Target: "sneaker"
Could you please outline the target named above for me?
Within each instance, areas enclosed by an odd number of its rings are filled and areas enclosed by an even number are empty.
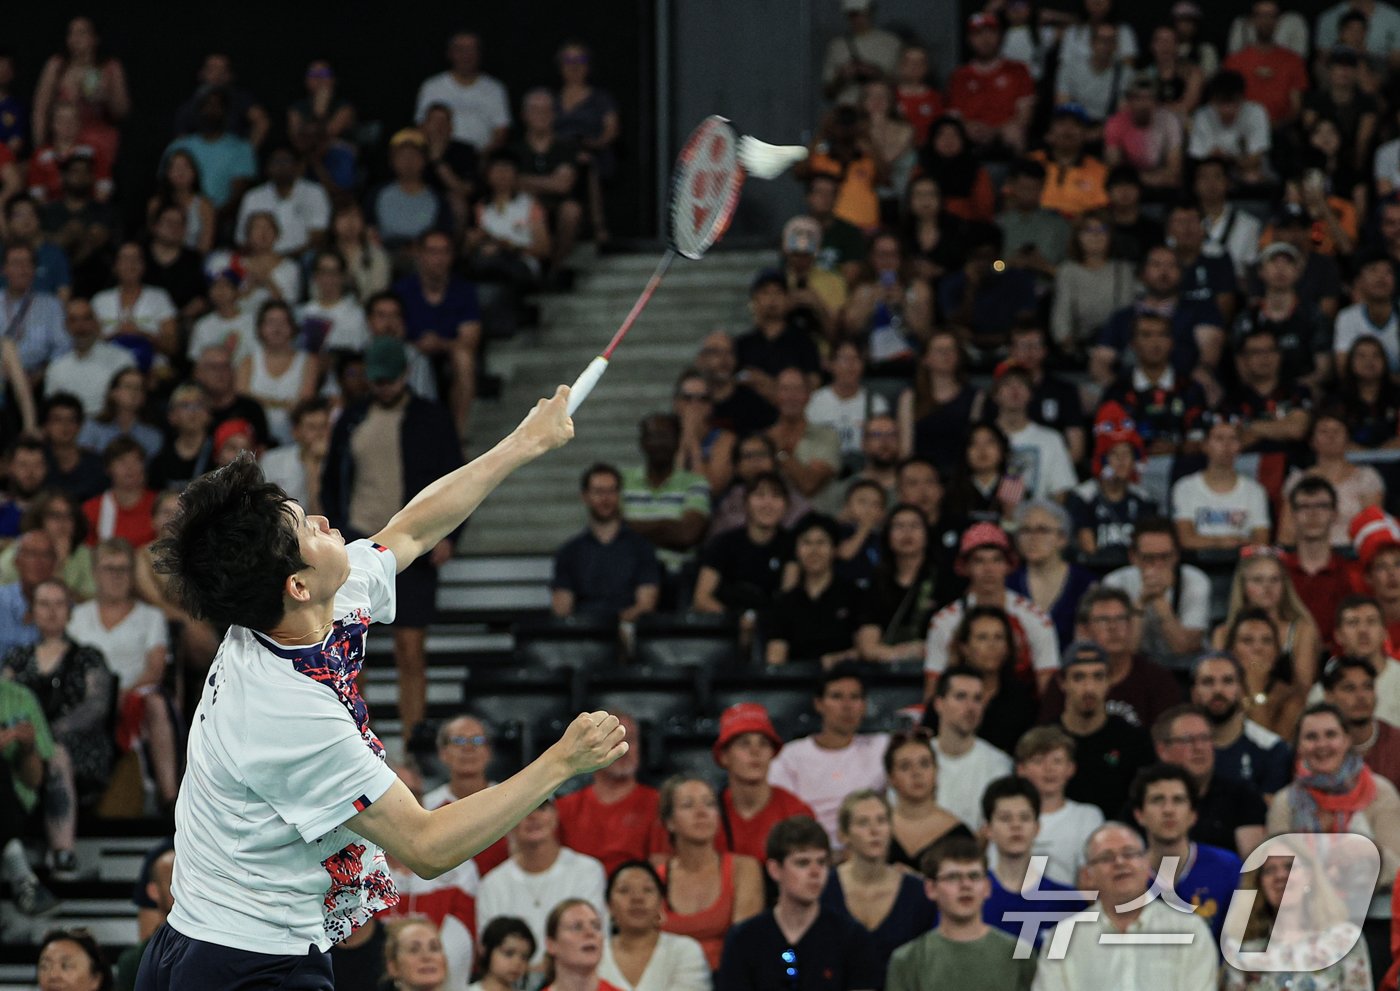
[[[31,880],[14,885],[15,904],[21,914],[31,917],[48,916],[58,909],[60,902],[50,891],[36,880]]]
[[[50,851],[48,858],[48,865],[51,878],[56,881],[67,882],[79,880],[79,866],[74,850],[68,850]]]

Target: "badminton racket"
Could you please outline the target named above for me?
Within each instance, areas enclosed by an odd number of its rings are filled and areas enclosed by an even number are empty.
[[[672,175],[667,248],[643,290],[605,349],[592,361],[572,385],[567,411],[572,417],[597,384],[610,364],[612,355],[634,325],[678,256],[697,261],[723,235],[733,218],[746,177],[773,178],[808,155],[804,147],[771,145],[748,136],[740,137],[727,119],[710,115],[695,128],[679,153]]]

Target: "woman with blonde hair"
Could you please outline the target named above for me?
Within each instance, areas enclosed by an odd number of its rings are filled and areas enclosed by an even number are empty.
[[[595,907],[585,899],[571,898],[558,903],[546,919],[544,991],[623,991],[598,975],[605,941],[602,918]]]
[[[1317,678],[1320,635],[1316,622],[1294,587],[1277,549],[1270,547],[1250,546],[1242,549],[1231,585],[1227,616],[1224,624],[1215,631],[1211,644],[1218,649],[1224,647],[1227,635],[1237,616],[1243,609],[1251,607],[1262,610],[1274,624],[1280,637],[1280,655],[1291,659],[1295,682],[1305,693]]]
[[[719,802],[711,784],[698,776],[675,775],[660,788],[659,814],[675,852],[656,866],[664,887],[666,914],[665,931],[695,938],[702,946],[711,969],[718,969],[726,935],[731,927],[759,913],[763,907],[763,885],[760,864],[751,857],[719,851],[715,846],[721,823]]]
[[[832,870],[821,898],[823,908],[850,915],[870,933],[880,959],[886,961],[897,948],[931,930],[936,920],[936,910],[925,894],[921,877],[890,863],[892,807],[883,793],[868,789],[853,792],[843,800],[838,813],[838,835],[848,855],[846,860]]]
[[[1243,890],[1257,889],[1242,935],[1233,931],[1234,917],[1228,915],[1222,940],[1227,950],[1227,962],[1222,973],[1223,991],[1242,991],[1247,987],[1276,991],[1303,986],[1299,981],[1306,974],[1306,986],[1317,991],[1369,991],[1372,985],[1368,947],[1359,927],[1348,919],[1346,908],[1334,887],[1332,875],[1305,844],[1293,838],[1278,837],[1265,841],[1270,853],[1252,883],[1247,881]],[[1253,968],[1245,973],[1230,964],[1232,946],[1247,954],[1264,952],[1269,969]],[[1337,961],[1324,967],[1318,965],[1330,960]]]
[[[385,927],[385,973],[395,991],[446,991],[448,984],[448,971],[447,958],[437,929],[426,916],[410,915],[390,921]]]

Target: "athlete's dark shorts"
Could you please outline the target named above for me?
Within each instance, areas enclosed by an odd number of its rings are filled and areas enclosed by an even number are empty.
[[[309,944],[306,955],[272,955],[240,950],[186,937],[167,924],[161,926],[147,944],[136,979],[135,991],[334,991],[334,974],[330,955]]]

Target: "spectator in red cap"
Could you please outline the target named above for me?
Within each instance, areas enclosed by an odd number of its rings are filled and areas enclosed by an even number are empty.
[[[1100,405],[1094,429],[1092,477],[1069,492],[1066,505],[1075,526],[1075,543],[1081,552],[1092,555],[1116,549],[1125,554],[1131,543],[1135,522],[1153,511],[1151,496],[1137,484],[1140,472],[1139,465],[1145,458],[1145,446],[1133,420],[1119,403],[1110,401]]]
[[[769,770],[775,756],[782,750],[783,741],[774,728],[766,709],[758,703],[738,703],[725,710],[720,719],[719,734],[712,748],[715,763],[727,772],[727,783],[720,793],[721,828],[716,841],[719,849],[763,860],[768,832],[776,823],[795,815],[814,815],[809,805],[792,792],[769,783]]]
[[[1026,145],[1026,131],[1034,108],[1035,84],[1025,63],[1003,59],[1000,54],[1002,37],[1001,25],[995,13],[983,12],[972,15],[968,20],[967,37],[973,59],[955,69],[948,84],[948,103],[950,109],[960,114],[967,126],[969,138],[981,149],[1020,152]]]
[[[1028,599],[1008,589],[1005,581],[1017,563],[1007,533],[995,523],[978,522],[964,532],[958,553],[957,568],[969,581],[967,593],[934,615],[927,634],[925,660],[926,696],[931,696],[938,678],[948,664],[951,641],[966,611],[975,604],[1000,606],[1010,618],[1016,639],[1017,675],[1026,678],[1033,669],[1037,688],[1042,690],[1060,666],[1059,647],[1052,621]]]
[[[235,418],[220,424],[213,434],[214,467],[222,467],[229,464],[244,452],[253,449],[255,442],[255,433],[252,425],[247,419]]]
[[[1360,590],[1374,596],[1380,607],[1390,643],[1400,645],[1400,521],[1385,512],[1381,507],[1375,506],[1364,510],[1352,519],[1349,528],[1360,572]]]
[[[560,840],[564,845],[601,861],[609,875],[628,860],[645,860],[651,853],[667,848],[659,814],[659,797],[656,789],[638,782],[637,776],[641,763],[641,732],[633,716],[615,712],[632,742],[628,753],[608,767],[593,774],[590,785],[556,800]]]

